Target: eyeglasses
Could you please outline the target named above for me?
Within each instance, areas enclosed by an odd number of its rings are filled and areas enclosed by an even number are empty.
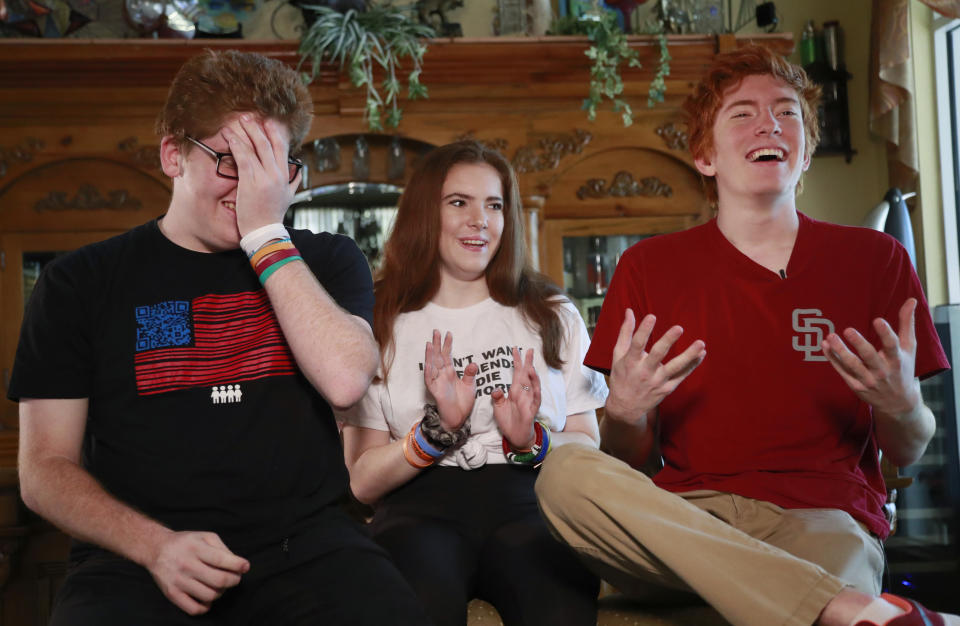
[[[229,179],[238,180],[238,170],[236,161],[234,157],[231,153],[218,152],[193,137],[186,136],[186,139],[190,141],[217,159],[216,173],[218,176]],[[303,167],[303,162],[293,157],[288,157],[288,165],[290,177],[288,182],[293,182]]]

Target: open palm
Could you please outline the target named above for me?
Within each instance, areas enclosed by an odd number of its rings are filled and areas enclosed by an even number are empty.
[[[451,432],[460,429],[472,410],[475,398],[475,377],[478,371],[478,366],[472,362],[465,368],[462,378],[456,373],[451,356],[452,344],[452,334],[447,332],[441,346],[440,331],[434,328],[432,341],[426,343],[424,366],[424,383],[436,402],[439,416],[444,429]]]
[[[508,395],[498,389],[491,394],[493,405],[494,418],[501,433],[515,450],[530,448],[535,440],[535,434],[533,424],[540,407],[541,397],[541,387],[539,378],[533,365],[533,349],[526,350],[525,358],[522,359],[518,350],[515,346],[512,351],[514,370],[511,386]]]

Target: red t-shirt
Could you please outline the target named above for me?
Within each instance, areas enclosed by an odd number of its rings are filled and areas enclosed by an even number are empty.
[[[882,316],[897,332],[899,309],[908,297],[917,297],[916,330],[917,344],[916,374],[923,379],[949,367],[907,252],[890,236],[870,230],[829,224],[799,214],[799,232],[784,279],[756,263],[736,249],[720,232],[715,220],[689,230],[645,239],[624,253],[616,269],[584,364],[608,373],[613,350],[626,307],[632,307],[638,321],[649,312],[658,317],[648,348],[674,323],[683,326],[684,334],[667,356],[669,360],[698,338],[706,341],[706,360],[660,404],[660,450],[666,464],[654,479],[660,487],[676,492],[711,489],[766,501],[785,508],[828,508],[845,510],[883,539],[890,530],[881,508],[886,500],[870,406],[858,399],[822,354],[819,341],[831,330],[857,329],[876,347],[880,343],[871,321]]]

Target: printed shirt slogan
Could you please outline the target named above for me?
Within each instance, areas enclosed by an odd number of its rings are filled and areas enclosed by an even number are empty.
[[[479,370],[475,381],[476,387],[475,398],[484,395],[490,395],[497,389],[508,391],[512,378],[513,359],[512,354],[512,346],[507,345],[486,350],[482,350],[480,354],[481,358],[476,360],[476,354],[470,354],[460,357],[451,357],[458,377],[462,377],[465,367],[471,363],[477,363]],[[419,369],[423,372],[423,363],[419,362]],[[506,377],[501,374],[505,370],[509,372]]]
[[[226,295],[207,295],[188,301],[168,301],[153,305],[137,307],[135,311],[137,326],[135,365],[137,390],[140,395],[149,395],[225,382],[235,383],[271,376],[296,374],[295,364],[265,293],[264,290]]]

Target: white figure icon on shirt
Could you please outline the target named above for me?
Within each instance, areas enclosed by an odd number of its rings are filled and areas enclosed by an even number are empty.
[[[213,404],[239,403],[242,398],[242,391],[240,384],[231,384],[229,385],[213,386],[211,389],[211,399]]]

